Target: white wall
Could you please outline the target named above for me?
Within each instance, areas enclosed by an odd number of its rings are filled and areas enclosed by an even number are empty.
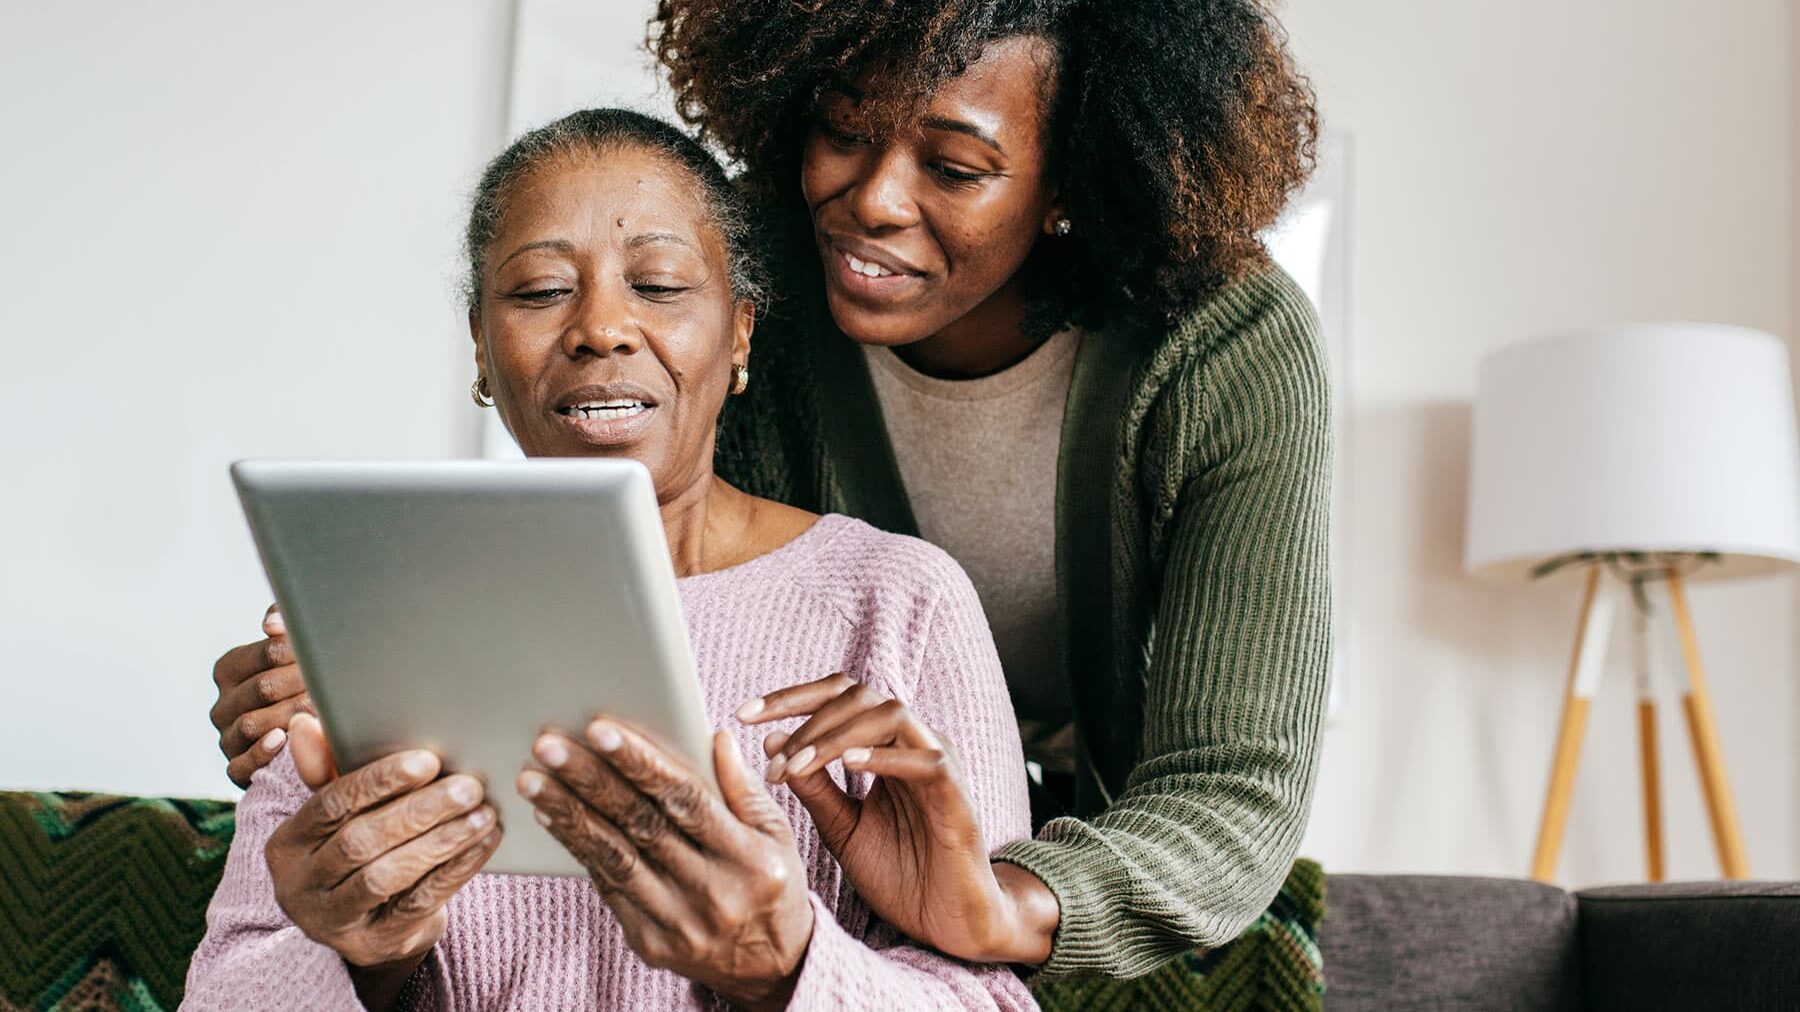
[[[1337,533],[1353,542],[1347,710],[1329,731],[1316,815],[1304,849],[1337,870],[1525,873],[1535,838],[1577,602],[1573,587],[1480,587],[1460,575],[1470,401],[1477,362],[1488,351],[1545,330],[1672,317],[1739,323],[1792,337],[1800,317],[1796,278],[1796,187],[1793,6],[1780,0],[1608,0],[1449,4],[1426,0],[1287,0],[1285,16],[1301,62],[1314,76],[1329,125],[1350,133],[1355,146],[1353,351],[1355,367],[1354,529]],[[1791,581],[1696,588],[1694,605],[1753,871],[1762,876],[1800,875],[1796,597]],[[1644,876],[1632,691],[1626,669],[1616,664],[1594,708],[1564,856],[1563,881],[1577,884]],[[1662,725],[1670,872],[1675,878],[1717,875],[1683,726],[1669,707]]]
[[[0,315],[8,377],[0,402],[0,573],[0,785],[219,795],[229,791],[208,723],[210,663],[225,645],[253,638],[268,594],[225,473],[228,461],[247,455],[437,457],[472,452],[476,437],[467,332],[454,306],[455,248],[465,192],[502,133],[509,6],[482,0],[281,4],[91,1],[80,4],[5,3],[0,15]]]
[[[1789,264],[1790,288],[1789,343],[1792,372],[1800,389],[1800,0],[1789,0],[1788,21],[1790,38],[1789,63],[1790,102],[1788,120],[1790,143],[1790,260]],[[1800,655],[1800,622],[1790,622],[1796,657]],[[1800,841],[1800,804],[1796,804],[1791,816],[1795,838]],[[1796,690],[1796,704],[1800,707],[1800,690]],[[1796,741],[1795,752],[1800,756],[1800,740]],[[1800,710],[1796,710],[1796,722],[1800,724]]]

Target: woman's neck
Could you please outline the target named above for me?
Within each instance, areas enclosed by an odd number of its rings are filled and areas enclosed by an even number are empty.
[[[896,356],[909,367],[925,375],[942,379],[973,379],[995,374],[1025,359],[1044,342],[1024,335],[1025,302],[1016,277],[964,316],[929,337],[893,348]]]
[[[811,514],[747,495],[710,472],[674,498],[661,503],[660,510],[676,577],[688,577],[741,565],[789,541],[810,525]]]
[[[674,497],[660,503],[663,525],[676,577],[687,577],[722,567],[714,563],[714,558],[728,549],[721,536],[720,514],[731,510],[734,505],[731,494],[736,492],[709,471]]]

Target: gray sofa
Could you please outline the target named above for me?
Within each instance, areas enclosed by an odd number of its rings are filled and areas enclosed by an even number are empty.
[[[1320,939],[1328,979],[1327,1012],[1476,1009],[1570,1012],[1577,1010],[1721,1010],[1800,1010],[1800,883],[1712,882],[1608,887],[1573,892],[1526,880],[1437,876],[1331,875]]]

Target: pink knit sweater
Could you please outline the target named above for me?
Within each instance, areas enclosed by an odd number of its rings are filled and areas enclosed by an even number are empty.
[[[746,728],[731,716],[740,702],[780,687],[840,670],[905,703],[957,745],[990,847],[1029,835],[1029,815],[1021,749],[1007,691],[979,602],[966,576],[945,554],[921,541],[883,533],[847,517],[827,516],[786,546],[741,566],[678,581],[704,696],[714,725],[730,729],[755,770],[765,765],[759,740],[776,727]],[[658,1009],[719,1007],[721,1000],[677,975],[645,966],[630,949],[610,912],[586,879],[481,874],[449,903],[449,927],[425,964],[427,1009]],[[270,835],[309,795],[285,754],[256,775],[238,810],[238,828],[220,886],[208,912],[208,930],[189,971],[184,1009],[359,1009],[341,957],[304,936],[276,905],[263,850]],[[1034,1009],[1026,987],[1005,967],[969,965],[908,943],[870,914],[819,840],[810,818],[786,787],[775,794],[790,817],[809,876],[816,920],[792,1004],[792,1009]],[[871,778],[857,774],[850,789],[866,793]]]

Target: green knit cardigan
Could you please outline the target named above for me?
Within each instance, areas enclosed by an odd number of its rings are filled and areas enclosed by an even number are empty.
[[[1014,842],[996,856],[1033,872],[1056,893],[1062,914],[1045,972],[1140,976],[1182,952],[1231,942],[1269,906],[1295,858],[1315,783],[1330,647],[1328,520],[1331,442],[1329,384],[1312,305],[1285,272],[1269,264],[1219,291],[1170,329],[1110,328],[1081,342],[1063,423],[1055,506],[1058,599],[1064,663],[1077,723],[1076,817],[1053,820],[1031,841]],[[917,534],[863,355],[831,321],[812,244],[792,243],[772,258],[779,290],[792,294],[763,319],[752,341],[752,384],[721,415],[715,467],[725,479],[749,492],[817,511],[847,513],[890,531]]]

